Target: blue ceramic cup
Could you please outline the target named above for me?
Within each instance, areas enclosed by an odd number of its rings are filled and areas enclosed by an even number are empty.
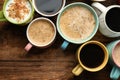
[[[57,25],[57,29],[59,33],[65,41],[62,43],[61,48],[64,50],[68,47],[69,43],[77,44],[81,44],[91,39],[96,33],[98,29],[99,23],[98,17],[95,11],[92,7],[85,3],[81,2],[74,2],[76,3],[72,3],[64,7],[60,13],[58,15],[56,25]],[[67,25],[65,26],[66,28],[64,29],[68,29],[67,26],[73,27],[74,30],[78,30],[78,33],[86,32],[86,33],[82,33],[85,34],[88,32],[86,31],[90,32],[88,31],[91,29],[88,24],[89,30],[86,26],[86,28],[84,27],[80,28],[82,27],[78,27],[82,25],[80,24],[86,25],[86,22],[85,22],[81,19],[80,21],[81,15],[81,14],[83,15],[84,13],[84,17],[86,17],[88,14],[85,13],[80,10],[76,10],[75,8],[77,7],[84,8],[86,10],[93,16],[92,19],[94,19],[94,26],[92,26],[93,28],[93,30],[89,33],[87,37],[80,39],[74,39],[76,38],[72,39],[72,38],[76,36],[77,35],[72,34],[72,36],[70,39],[70,36],[66,35],[62,29],[63,26],[61,25]],[[68,11],[68,16],[65,16],[65,19],[62,19],[62,15],[63,17],[65,12],[66,14],[68,10],[69,10],[71,9],[74,11],[70,11],[70,16]],[[79,31],[80,29],[84,28],[84,30]],[[69,18],[71,20],[69,23]],[[86,18],[83,19],[87,20],[86,19]],[[80,22],[83,21],[83,23]],[[78,12],[81,11],[80,13]],[[67,23],[68,21],[68,24],[65,23]],[[76,16],[77,14],[77,18]],[[77,24],[76,22],[77,20]],[[72,25],[71,23],[72,21]],[[87,30],[85,29],[87,28]],[[72,33],[74,33],[73,31]]]
[[[114,80],[117,80],[119,78],[120,74],[120,40],[116,40],[112,42],[107,45],[107,47],[109,55],[109,62],[112,66],[113,64],[113,67],[110,74],[110,78]]]

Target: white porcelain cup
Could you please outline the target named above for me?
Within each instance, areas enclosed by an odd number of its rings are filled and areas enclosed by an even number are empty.
[[[54,42],[56,35],[56,29],[55,25],[50,19],[42,17],[38,18],[37,18],[32,21],[28,26],[27,28],[26,35],[29,42],[25,47],[26,52],[27,51],[31,51],[29,50],[34,46],[41,48],[45,48],[49,46]]]
[[[110,17],[112,18],[110,19],[106,18],[109,16],[107,15],[112,15],[110,16],[114,15],[114,13],[117,14],[115,13],[119,14],[120,14],[120,13],[120,12],[116,12],[118,11],[115,12],[115,11],[116,7],[119,11],[120,10],[120,6],[118,5],[113,5],[106,7],[100,3],[96,2],[93,2],[92,5],[92,7],[96,8],[94,9],[98,11],[95,11],[100,13],[98,13],[99,17],[100,25],[99,30],[104,36],[114,38],[115,37],[119,37],[120,35],[120,27],[118,26],[114,26],[118,24],[115,23],[115,24],[110,23],[112,22],[107,22],[107,19],[112,21],[113,20],[111,19],[115,17]],[[113,19],[114,22],[118,22],[119,24],[118,20],[119,22],[120,20],[119,21],[120,18],[119,17],[120,15],[118,15],[117,18],[119,18],[119,19]],[[114,30],[111,28],[109,27],[114,27],[112,26],[117,27],[116,30]],[[112,11],[113,13],[111,13]]]

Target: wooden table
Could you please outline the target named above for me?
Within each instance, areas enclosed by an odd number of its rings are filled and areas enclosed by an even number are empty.
[[[75,55],[76,51],[80,45],[78,45],[70,44],[68,48],[64,51],[61,49],[60,48],[61,44],[64,40],[58,33],[55,41],[54,44],[49,47],[45,49],[42,49],[34,47],[27,53],[26,52],[24,49],[25,45],[29,42],[28,41],[26,37],[26,31],[27,25],[25,26],[17,26],[12,24],[8,22],[0,22],[0,80],[111,80],[109,77],[109,76],[112,66],[108,63],[105,68],[98,72],[93,73],[86,71],[84,71],[81,75],[77,77],[75,76],[71,73],[72,69],[76,66],[77,63],[75,59]],[[105,37],[99,33],[99,30],[96,35],[92,38],[92,40],[96,40],[101,42],[105,44],[105,45],[110,42],[120,38],[109,38]],[[79,2],[77,1],[84,2],[90,5],[92,2],[88,0],[67,0],[67,1],[66,5],[73,2]],[[105,2],[100,2],[106,6],[112,5],[113,4],[117,4],[117,1],[115,0],[108,0]],[[2,9],[2,7],[4,0],[0,0],[0,9]],[[50,18],[54,23],[56,22],[56,18],[57,16]],[[35,14],[34,18],[39,17],[41,17],[42,16],[36,13]]]

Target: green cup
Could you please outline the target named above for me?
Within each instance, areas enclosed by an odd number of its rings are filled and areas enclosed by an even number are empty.
[[[34,13],[34,9],[32,3],[32,1],[30,0],[25,0],[27,1],[23,0],[17,0],[19,1],[11,0],[5,0],[3,6],[3,8],[0,12],[0,21],[9,21],[11,23],[18,25],[24,25],[28,23],[33,19]]]

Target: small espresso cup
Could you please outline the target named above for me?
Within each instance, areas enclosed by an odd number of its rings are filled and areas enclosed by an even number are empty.
[[[113,5],[106,7],[100,3],[96,2],[95,2],[91,4],[93,5],[92,6],[97,10],[98,13],[99,11],[100,16],[99,17],[100,25],[99,30],[104,36],[114,38],[115,37],[119,37],[120,35],[120,21],[119,23],[120,19],[120,6],[118,5]]]
[[[107,46],[108,51],[109,55],[109,62],[112,66],[113,64],[113,67],[110,74],[110,78],[116,80],[119,78],[120,74],[120,40],[116,40],[114,41],[109,43]]]
[[[29,43],[25,46],[25,50],[28,51],[33,47],[31,46],[35,46],[41,48],[45,48],[49,46],[54,42],[56,35],[56,28],[54,24],[50,19],[42,17],[34,19],[30,24],[29,24],[26,32],[27,38],[29,41]]]
[[[20,25],[24,25],[28,23],[33,19],[34,13],[34,6],[33,8],[31,0],[17,0],[19,1],[13,0],[6,0],[4,1],[3,10],[0,11],[0,21],[8,21],[14,24]]]
[[[99,23],[98,17],[96,13],[93,8],[88,5],[88,4],[80,2],[74,2],[76,3],[72,3],[64,7],[60,13],[58,14],[57,21],[56,26],[57,24],[57,29],[59,33],[62,37],[63,38],[66,40],[62,43],[61,47],[64,51],[66,49],[69,43],[77,44],[81,44],[91,39],[96,33],[98,29]]]
[[[62,9],[65,5],[66,1],[67,0],[32,0],[33,4],[34,7],[36,12],[43,16],[50,17],[57,15]]]
[[[106,48],[101,42],[95,41],[89,41],[81,45],[78,49],[77,54],[76,52],[77,56],[76,56],[78,61],[78,65],[72,70],[72,73],[77,76],[81,74],[83,71],[84,70],[86,70],[90,72],[95,72],[100,70],[104,68],[106,65],[108,61],[108,52]]]

